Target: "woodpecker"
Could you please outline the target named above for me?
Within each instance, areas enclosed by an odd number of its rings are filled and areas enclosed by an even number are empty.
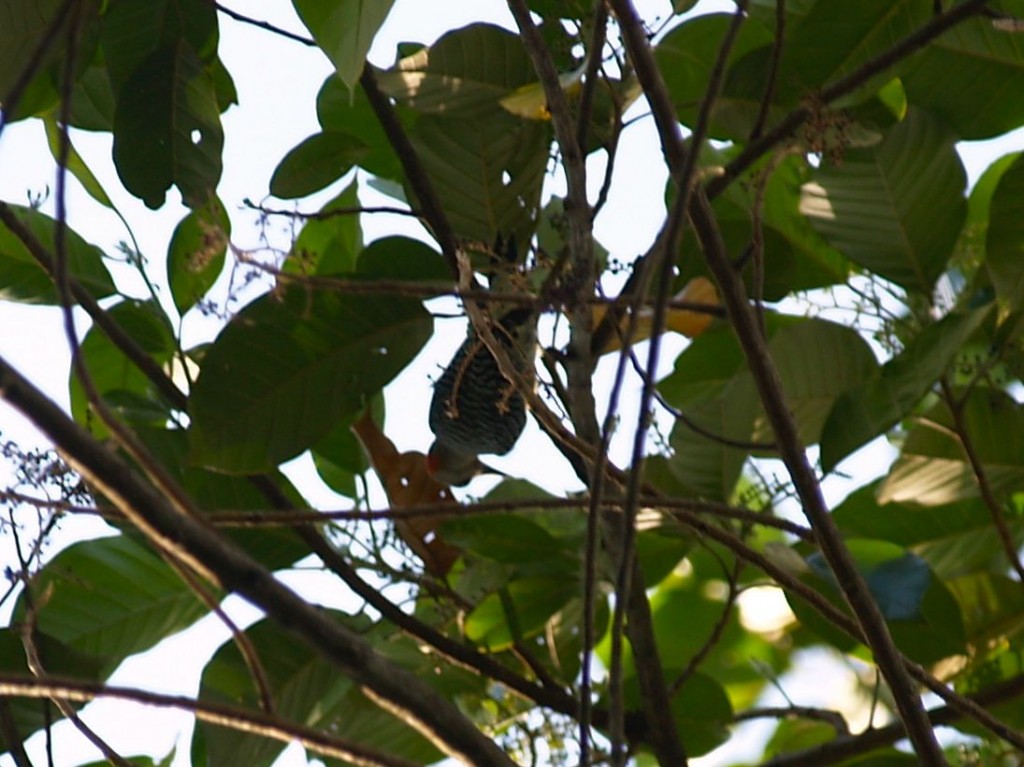
[[[428,472],[442,485],[461,486],[481,472],[494,471],[479,461],[480,454],[503,455],[511,450],[526,425],[526,405],[516,383],[504,376],[490,351],[470,325],[467,336],[435,385],[429,412],[429,425],[436,438],[427,455]],[[500,310],[500,304],[492,304],[492,310],[499,313],[492,327],[494,338],[499,342],[520,375],[528,383],[532,382],[537,341],[537,311],[530,307],[517,306]],[[510,262],[490,280],[493,290],[507,290],[515,260],[515,245],[511,242],[504,259]]]

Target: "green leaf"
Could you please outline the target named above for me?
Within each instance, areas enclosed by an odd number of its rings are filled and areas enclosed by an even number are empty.
[[[732,19],[732,14],[720,13],[697,16],[672,29],[655,47],[655,57],[680,120],[691,127],[695,124],[724,37]],[[727,92],[715,101],[711,116],[710,130],[713,137],[745,139],[755,119],[759,105],[756,99],[736,98]],[[730,52],[729,63],[733,63],[751,51],[771,44],[772,36],[770,31],[758,24],[743,24]]]
[[[754,444],[771,445],[774,437],[750,374],[745,369],[744,359],[730,331],[713,331],[703,334],[677,359],[676,372],[660,384],[664,394],[686,417],[678,420],[671,437],[674,454],[668,462],[674,476],[698,494],[721,500],[729,499],[744,461]],[[823,424],[834,402],[842,393],[868,379],[876,367],[874,356],[860,335],[848,327],[818,319],[798,320],[791,317],[768,315],[769,350],[775,360],[789,404],[804,443],[818,442]]]
[[[902,78],[909,101],[932,112],[950,125],[960,138],[973,140],[989,138],[1012,130],[1024,122],[1024,103],[1008,95],[1024,90],[1024,51],[1015,32],[998,30],[988,18],[968,18],[930,44],[922,53],[910,60]]]
[[[803,444],[813,444],[819,441],[827,418],[837,398],[847,391],[867,381],[877,369],[877,362],[868,345],[858,332],[847,326],[819,319],[809,319],[782,326],[771,336],[768,347],[779,373],[789,408],[795,420]],[[748,417],[735,402],[760,402],[750,374],[743,372],[738,375],[724,393],[729,410],[725,422],[739,425],[746,422]],[[761,442],[772,442],[775,436],[759,404],[749,439]]]
[[[323,206],[316,217],[308,219],[303,226],[283,266],[285,272],[301,274],[327,275],[352,273],[363,244],[363,236],[359,216],[354,210],[359,207],[358,185],[355,180],[334,198]]]
[[[845,282],[850,271],[850,262],[823,238],[800,211],[801,187],[810,177],[812,170],[803,157],[790,157],[780,163],[764,184],[763,200],[756,191],[764,180],[761,176],[765,171],[761,168],[750,175],[747,183],[733,184],[712,204],[727,249],[736,259],[742,259],[755,235],[752,220],[759,215],[764,223],[758,235],[763,239],[764,273],[762,284],[754,285],[747,269],[748,290],[759,292],[766,301],[777,301],[796,292]],[[681,288],[689,279],[699,275],[711,278],[699,243],[688,227],[684,232],[678,258],[680,269],[675,283]],[[705,151],[704,165],[718,165],[728,162],[733,153]],[[670,180],[666,186],[668,199],[674,199],[675,185]]]
[[[920,0],[862,0],[854,5],[838,0],[816,0],[799,20],[791,19],[787,27],[778,76],[782,99],[789,104],[828,83],[833,82],[849,74],[862,64],[892,46],[894,40],[899,40],[915,31],[930,18],[931,7]],[[885,73],[881,75],[887,81],[892,75]]]
[[[453,228],[460,237],[490,243],[500,235],[506,238],[515,235],[517,242],[529,242],[536,226],[541,192],[547,166],[550,129],[546,123],[522,120],[502,114],[482,119],[458,119],[430,116],[419,119],[411,138]]]
[[[953,580],[948,584],[964,615],[967,639],[977,647],[992,647],[1005,646],[1012,637],[1019,641],[1024,627],[1024,592],[1018,582],[1002,574],[988,573],[978,573]]]
[[[67,140],[66,168],[79,182],[87,193],[95,200],[106,207],[116,210],[113,204],[102,185],[76,150],[70,140],[70,135]],[[49,113],[43,120],[48,145],[55,161],[60,158],[61,134],[61,129],[54,113]]]
[[[62,5],[61,0],[9,0],[3,4],[3,13],[4,23],[0,25],[0,94],[5,98],[23,72],[27,61],[31,60],[34,51],[46,30],[55,19]],[[5,110],[5,122],[8,117]]]
[[[346,174],[368,151],[366,144],[352,134],[341,132],[324,132],[308,137],[288,153],[275,169],[270,182],[271,195],[285,199],[301,198],[320,190]]]
[[[395,0],[293,0],[293,4],[298,15],[309,30],[317,43],[334,65],[340,78],[350,90],[354,90],[366,63],[366,58],[377,32],[389,14]]]
[[[37,625],[40,630],[79,651],[103,660],[104,677],[128,656],[148,649],[164,638],[189,626],[206,612],[206,608],[173,570],[151,551],[126,535],[76,542],[48,562],[33,578],[31,584],[37,603]],[[23,620],[27,606],[22,595],[15,606],[16,620]]]
[[[489,595],[473,609],[465,619],[464,628],[467,637],[492,652],[508,648],[517,640],[530,638],[542,632],[549,619],[568,604],[579,593],[578,579],[563,577],[556,579],[549,576],[515,579],[497,592]]]
[[[381,89],[399,102],[424,113],[466,119],[493,116],[500,108],[498,101],[518,88],[537,81],[536,73],[518,35],[492,24],[474,24],[445,34],[434,44],[400,60],[393,68],[378,74],[378,82]]]
[[[852,261],[911,291],[927,295],[946,266],[967,213],[963,194],[967,177],[954,146],[954,136],[936,120],[920,110],[911,109],[906,119],[892,128],[879,146],[846,154],[841,165],[822,165],[812,182],[805,185],[801,209],[826,239]]]
[[[445,285],[450,285],[451,275],[444,260],[438,252],[421,241],[399,236],[393,236],[376,240],[363,249],[357,259],[357,275],[365,278],[387,280],[405,280],[419,282],[435,282]]]
[[[342,295],[323,291],[310,292],[301,286],[258,298],[237,315],[208,350],[190,400],[192,458],[197,464],[229,472],[254,473],[269,469],[309,448],[338,422],[357,411],[410,361],[430,335],[430,318],[418,301],[402,298],[381,301],[375,296]]]
[[[978,498],[937,506],[921,506],[912,502],[879,504],[876,495],[880,480],[854,492],[833,511],[833,517],[844,536],[886,540],[908,548],[925,559],[936,574],[945,579],[952,579],[979,572],[1004,572],[1008,566],[1002,542],[992,523],[991,514]],[[1024,517],[1014,513],[1006,520],[1017,546],[1024,542]]]
[[[377,177],[400,181],[404,176],[404,171],[392,147],[362,89],[352,92],[333,74],[325,80],[317,96],[317,117],[324,132],[344,132],[356,137],[368,148],[357,164]],[[408,109],[396,104],[393,111],[407,131],[411,126]]]
[[[165,424],[172,408],[152,382],[99,327],[94,325],[81,342],[81,354],[97,392],[116,413],[132,424]],[[108,317],[114,322],[148,355],[160,366],[167,365],[176,351],[176,342],[170,324],[160,307],[152,302],[123,301],[107,310]],[[70,375],[71,414],[79,424],[86,426],[97,436],[106,436],[108,432],[104,424],[94,417],[87,395],[73,369]]]
[[[793,751],[803,750],[833,740],[836,736],[836,729],[828,723],[797,718],[790,718],[780,721],[765,747],[762,759],[766,760]]]
[[[119,176],[127,189],[155,210],[163,205],[167,189],[176,184],[186,205],[195,208],[206,204],[214,193],[222,171],[221,155],[224,139],[213,80],[194,50],[186,44],[179,42],[161,48],[144,59],[130,75],[119,93],[115,115],[113,156]]]
[[[120,100],[127,82],[146,60],[161,50],[181,44],[193,50],[204,64],[212,64],[215,58],[218,42],[218,28],[216,8],[201,0],[118,0],[106,4],[100,30],[103,59],[116,98]]]
[[[749,432],[749,425],[739,434],[727,431],[725,422],[726,408],[725,390],[729,383],[743,368],[743,355],[731,331],[724,329],[713,329],[701,335],[677,358],[674,372],[659,384],[659,389],[671,404],[682,411],[686,419],[677,419],[670,438],[674,453],[668,460],[668,467],[672,475],[693,494],[715,500],[724,500],[730,496],[747,456],[745,449],[728,446],[713,436],[740,439]],[[730,407],[741,408],[753,418],[753,403],[733,401]],[[686,421],[696,425],[701,431],[693,430]]]
[[[858,568],[867,581],[872,594],[882,609],[890,611],[887,621],[895,643],[908,656],[922,663],[933,663],[941,659],[964,651],[966,639],[963,617],[955,599],[947,587],[928,570],[927,584],[922,576],[926,567],[921,559],[890,542],[848,538],[846,545]],[[853,647],[852,641],[800,600],[787,592],[787,598],[800,623],[841,650],[848,651]],[[807,560],[817,574],[803,576],[802,580],[818,588],[827,599],[845,612],[849,612],[841,597],[832,575],[822,563],[815,569],[813,557]],[[912,573],[909,583],[904,576]]]
[[[831,471],[844,457],[884,432],[908,415],[951,364],[966,342],[989,314],[991,307],[985,306],[967,314],[955,313],[924,329],[908,343],[902,352],[877,370],[873,376],[837,399],[824,426],[821,443],[821,462],[825,471]]]
[[[184,489],[204,513],[245,510],[280,510],[264,494],[251,477],[232,476],[188,465],[188,433],[181,429],[155,428],[135,428],[136,434],[152,455],[158,459],[165,469]],[[309,554],[309,546],[287,525],[277,526],[235,527],[223,528],[221,532],[267,568],[273,571],[289,566]],[[275,485],[281,495],[289,499],[293,508],[305,508],[307,503],[287,478],[275,470],[264,475],[259,482]]]
[[[563,544],[542,527],[520,516],[511,515],[458,518],[446,521],[441,527],[445,540],[454,545],[483,557],[510,564],[531,564],[548,559],[565,560],[571,564]]]
[[[958,693],[970,695],[995,686],[1002,682],[1019,679],[1024,672],[1024,646],[1018,636],[1016,640],[996,645],[983,655],[975,659],[969,667],[955,678],[955,688]],[[1018,730],[1024,727],[1024,708],[1020,704],[1019,698],[1013,698],[1006,702],[987,706],[987,710],[1007,726]],[[964,721],[957,724],[958,730],[984,738],[988,731],[970,721]],[[999,759],[993,754],[993,759]]]
[[[56,288],[48,272],[40,265],[14,232],[0,222],[0,299],[29,303],[50,304],[59,303]],[[88,243],[70,228],[66,228],[64,245],[69,274],[97,298],[115,293],[115,287],[103,261],[104,255],[99,248]],[[34,236],[53,263],[56,257],[55,242],[57,222],[37,210],[20,206],[8,205],[18,219]]]
[[[987,237],[985,241],[987,257],[985,264],[996,290],[997,296],[1013,310],[1024,308],[1024,162],[1019,155],[1005,171],[999,180],[991,199]]]
[[[431,764],[443,756],[427,739],[397,717],[379,707],[330,664],[281,627],[264,620],[246,631],[262,666],[273,698],[275,714],[289,721],[295,721],[414,763]],[[240,767],[271,764],[286,744],[237,730],[197,722],[192,744],[192,763]],[[260,702],[250,671],[234,643],[224,643],[204,669],[199,695],[204,700],[257,708]],[[427,679],[435,677],[434,657],[420,653],[409,639],[391,634],[386,626],[373,627],[367,619],[334,613],[333,617],[372,641],[383,653]],[[476,681],[447,668],[443,669],[454,694],[463,692]]]
[[[369,467],[364,450],[350,428],[356,413],[353,418],[342,421],[324,437],[311,447],[313,462],[319,476],[333,491],[351,498],[359,497],[357,482],[358,475],[365,473]],[[383,423],[383,418],[375,414],[375,420]],[[383,411],[383,398],[379,398],[381,405],[381,416]]]
[[[865,561],[864,555],[857,561],[864,573],[870,591],[886,620],[911,620],[920,617],[921,604],[925,593],[931,583],[931,574],[926,561],[908,552],[896,557],[895,550],[889,552],[888,548],[862,554],[874,554],[879,561]],[[831,570],[820,552],[816,552],[807,558],[808,565],[822,579],[834,582]]]
[[[956,248],[957,260],[966,264],[975,264],[987,260],[987,245],[992,198],[1002,177],[1021,155],[1019,151],[1003,156],[989,165],[972,187],[968,200],[968,212],[966,221]],[[1002,248],[1007,244],[1003,235],[999,235],[998,247]],[[1003,221],[1008,230],[1012,232],[1012,224],[1008,221]]]
[[[671,711],[679,739],[685,745],[687,756],[694,757],[703,755],[725,742],[729,736],[728,726],[733,717],[733,710],[728,697],[722,685],[709,675],[698,671],[690,676],[671,701]],[[639,681],[635,675],[630,675],[623,680],[623,691],[626,704],[632,710],[639,710],[643,707]]]
[[[182,315],[195,306],[213,285],[223,269],[227,245],[231,230],[231,222],[219,198],[214,197],[205,205],[190,212],[177,225],[172,235],[168,250],[167,265],[169,285],[176,309]]]
[[[940,402],[930,409],[908,433],[899,457],[879,489],[879,503],[892,501],[915,503],[928,506],[948,503],[979,496],[978,483],[958,437],[952,415],[944,402]],[[963,407],[963,417],[967,431],[978,459],[984,467],[991,491],[997,498],[1019,489],[1024,483],[1024,409],[1010,396],[999,390],[978,387],[971,390]]]

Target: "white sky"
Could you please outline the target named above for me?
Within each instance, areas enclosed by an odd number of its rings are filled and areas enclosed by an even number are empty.
[[[240,210],[242,199],[262,200],[275,165],[292,146],[316,131],[315,96],[331,67],[319,52],[221,17],[221,54],[238,87],[240,104],[224,115],[226,142],[220,195],[232,216],[235,243],[243,248],[258,246],[253,214]],[[664,173],[649,120],[631,128],[617,164],[617,185],[596,235],[612,254],[628,260],[646,248],[662,219]],[[0,302],[0,352],[57,402],[67,407],[68,356],[55,309]],[[127,660],[110,682],[144,686],[164,692],[195,695],[202,666],[226,635],[221,627],[209,618],[197,629],[171,638],[145,656]],[[481,19],[512,26],[505,4],[494,0],[449,0],[427,4],[419,0],[398,0],[370,55],[377,64],[388,64],[398,41],[430,42],[445,31]],[[99,702],[88,707],[86,717],[121,754],[166,754],[177,740],[176,767],[188,765],[188,716],[113,702]],[[402,449],[425,450],[431,438],[425,422],[431,380],[460,341],[461,325],[444,320],[444,332],[394,384],[403,393],[401,414],[391,398],[387,431]],[[156,265],[162,262],[172,229],[186,211],[174,203],[155,213],[122,191],[110,164],[110,136],[74,133],[74,143],[130,223],[145,255]],[[0,198],[17,204],[53,186],[53,166],[40,123],[24,122],[7,127],[0,141]],[[557,490],[573,484],[563,460],[533,424],[512,455],[492,463]],[[110,254],[127,234],[114,215],[91,200],[71,178],[69,204],[71,227]],[[283,0],[228,1],[229,6],[295,31],[303,31],[289,4]],[[96,757],[71,726],[57,726],[56,765],[75,765]],[[286,579],[321,602],[342,603],[346,594],[333,579],[295,572]],[[1019,134],[998,143],[963,148],[971,180],[995,157],[1024,145]],[[24,445],[44,443],[16,413],[0,402],[0,433]],[[387,233],[415,233],[418,227],[400,216],[363,222],[368,241]],[[751,736],[746,755],[742,747],[692,762],[695,767],[714,767],[760,751],[760,736]],[[217,328],[204,318],[187,318],[184,331],[187,345],[211,338]],[[64,542],[95,534],[101,524],[86,520],[70,520],[60,535]],[[636,3],[647,18],[670,13],[669,1]],[[238,599],[230,599],[230,612],[245,623],[256,613]],[[300,205],[310,211],[339,191],[339,183]],[[44,764],[41,737],[29,742],[30,757]],[[284,767],[305,763],[292,748],[278,763]],[[336,507],[341,501],[325,491],[312,499],[319,504]],[[700,9],[731,8],[727,0],[704,0]],[[0,562],[13,562],[7,540],[1,540]],[[117,275],[141,295],[137,281],[123,269]],[[623,416],[624,435],[636,418],[628,407]],[[666,349],[668,365],[682,345],[674,341]],[[592,176],[599,183],[602,159],[595,158]],[[9,758],[0,758],[0,767],[12,764]],[[0,484],[7,481],[0,466]]]

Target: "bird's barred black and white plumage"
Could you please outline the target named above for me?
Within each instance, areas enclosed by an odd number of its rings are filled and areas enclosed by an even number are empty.
[[[429,412],[429,425],[436,438],[428,453],[428,468],[436,480],[445,485],[463,485],[485,468],[477,457],[482,454],[502,455],[510,451],[523,431],[526,421],[526,405],[517,384],[503,375],[495,358],[470,326],[467,336],[435,385]],[[491,312],[500,311],[492,326],[493,336],[503,348],[526,385],[532,385],[537,341],[537,311],[531,307],[515,306],[501,310],[500,305],[491,305]],[[492,278],[491,287],[496,291],[508,289],[509,281],[499,272]],[[516,251],[511,247],[509,259],[514,261]],[[500,266],[509,271],[515,265],[507,263]]]

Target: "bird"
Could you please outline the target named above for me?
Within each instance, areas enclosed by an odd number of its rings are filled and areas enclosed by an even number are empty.
[[[434,386],[429,412],[429,426],[435,438],[427,454],[427,467],[432,477],[444,486],[462,486],[482,472],[499,473],[479,460],[481,454],[504,455],[512,449],[524,429],[526,421],[526,405],[518,383],[505,377],[491,352],[470,324],[466,337]],[[536,353],[538,311],[532,306],[515,305],[511,307],[495,302],[490,306],[496,315],[492,328],[493,335],[507,355],[525,385],[532,385]],[[515,281],[516,249],[513,240],[506,249],[496,247],[495,263],[490,282],[492,290],[502,291]]]

